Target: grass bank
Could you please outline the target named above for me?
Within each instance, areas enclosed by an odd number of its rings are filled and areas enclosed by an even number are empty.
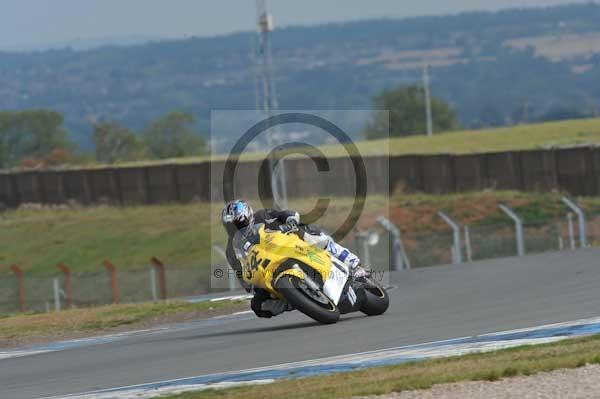
[[[600,145],[600,119],[582,119],[575,120],[526,125],[519,125],[501,128],[450,132],[436,135],[431,138],[423,136],[416,136],[390,139],[389,150],[392,155],[425,154],[436,154],[440,153],[457,154],[462,154],[555,148],[583,145]],[[380,143],[376,141],[365,141],[358,144],[362,154],[375,154]]]
[[[122,269],[146,268],[152,255],[168,259],[171,264],[197,266],[209,257],[209,245],[210,207],[206,204],[146,206],[120,208],[114,207],[66,208],[43,207],[39,208],[25,208],[0,214],[0,264],[18,264],[27,272],[42,274],[57,274],[56,263],[63,262],[70,266],[74,272],[102,271],[102,260],[108,258]]]
[[[67,310],[56,313],[26,314],[0,316],[0,347],[8,347],[26,344],[93,335],[101,333],[115,332],[176,322],[200,319],[247,309],[247,303],[240,301],[205,302],[192,304],[184,302],[165,302],[115,305],[92,308]]]
[[[567,147],[583,145],[600,145],[600,118],[594,118],[511,126],[507,127],[445,132],[438,132],[431,138],[424,136],[396,137],[389,140],[356,141],[356,145],[363,156],[386,154],[395,155],[434,154],[462,154],[555,148]],[[128,166],[145,165],[155,165],[169,163],[190,163],[206,161],[213,159],[226,159],[225,156],[214,155],[209,156],[181,158],[153,161],[130,162],[123,164]],[[325,145],[320,148],[327,157],[347,156],[345,149],[338,145]],[[245,160],[264,159],[265,153],[245,153],[240,159]]]
[[[19,264],[29,276],[59,275],[56,263],[63,262],[70,266],[74,273],[89,272],[103,273],[102,260],[108,258],[122,270],[147,269],[151,256],[157,256],[172,266],[197,270],[207,270],[211,252],[211,242],[226,243],[218,220],[219,210],[204,202],[185,205],[161,205],[117,208],[107,207],[73,208],[26,208],[0,213],[0,277],[11,277],[6,265]],[[558,193],[525,193],[509,192],[481,192],[439,196],[419,194],[396,194],[388,202],[375,199],[369,203],[359,223],[362,228],[371,228],[380,212],[389,206],[389,217],[406,234],[447,230],[447,226],[436,214],[439,209],[445,210],[462,224],[511,223],[498,209],[498,204],[505,203],[512,207],[529,223],[543,223],[565,215],[566,211]],[[351,199],[336,199],[329,207],[325,218],[318,222],[326,228],[337,225],[344,210],[351,206]],[[600,214],[600,198],[578,198],[589,215]],[[309,211],[314,204],[312,200],[290,202],[290,206],[301,211]]]
[[[273,398],[304,399],[346,398],[371,395],[381,395],[393,392],[428,389],[437,384],[465,381],[492,381],[522,375],[528,375],[560,369],[581,367],[587,364],[600,364],[600,335],[586,338],[562,341],[558,343],[535,346],[527,346],[488,353],[411,363],[397,366],[374,368],[360,371],[282,381],[267,385],[221,390],[212,390],[188,393],[169,397],[167,399],[249,399],[254,398],[269,399]]]

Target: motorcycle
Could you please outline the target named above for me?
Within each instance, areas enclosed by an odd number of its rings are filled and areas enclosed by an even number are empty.
[[[285,301],[295,309],[323,324],[332,324],[337,322],[342,314],[360,311],[370,316],[383,314],[389,308],[389,298],[385,289],[378,283],[369,277],[353,278],[347,265],[330,255],[326,250],[310,245],[299,236],[303,233],[297,230],[285,232],[266,229],[264,224],[256,224],[238,232],[234,238],[233,245],[236,256],[242,265],[243,279],[250,285],[266,290],[273,297]]]

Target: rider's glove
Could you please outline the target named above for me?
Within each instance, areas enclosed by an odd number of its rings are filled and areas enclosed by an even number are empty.
[[[285,233],[285,234],[298,231],[298,225],[295,219],[291,219],[291,221],[289,217],[286,223],[287,224],[282,224],[279,228],[281,232]]]
[[[295,215],[289,216],[286,219],[286,224],[293,225],[297,226],[299,223],[299,216],[297,212]]]

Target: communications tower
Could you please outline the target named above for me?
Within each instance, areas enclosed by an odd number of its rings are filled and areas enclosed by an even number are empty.
[[[257,80],[256,91],[257,104],[265,113],[267,118],[272,117],[274,111],[278,109],[278,104],[276,88],[273,76],[273,63],[271,38],[274,27],[274,20],[272,14],[268,13],[266,0],[256,0],[257,12],[257,28],[258,28],[256,52],[255,56]],[[287,191],[285,181],[285,171],[283,158],[279,161],[277,170],[275,170],[275,163],[272,156],[269,160],[274,206],[281,208],[287,207]],[[271,151],[280,143],[275,142],[277,138],[273,131],[275,128],[270,128],[267,132],[267,140],[268,150]]]

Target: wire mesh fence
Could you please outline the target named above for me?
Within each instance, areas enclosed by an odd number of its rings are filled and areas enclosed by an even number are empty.
[[[58,308],[63,309],[70,303],[73,307],[86,307],[112,304],[116,302],[125,303],[141,302],[161,299],[160,282],[155,269],[146,267],[135,269],[116,270],[116,292],[112,282],[111,275],[105,270],[88,273],[75,273],[70,276],[70,292],[66,292],[66,279],[65,275],[49,276],[31,276],[24,273],[21,288],[17,276],[4,276],[0,278],[0,314],[8,314],[21,311],[40,312],[54,311]],[[179,266],[171,267],[167,266],[165,272],[165,298],[178,298],[203,294],[210,291],[209,284],[208,267],[185,267]]]
[[[600,215],[598,216],[594,216],[590,219],[586,225],[586,235],[588,239],[588,245],[593,246],[600,247]]]
[[[389,270],[390,258],[390,239],[389,235],[381,235],[376,242],[371,245],[365,244],[361,239],[355,238],[347,240],[341,244],[345,246],[360,257],[363,263],[368,264],[371,269],[379,271],[385,271]],[[364,246],[368,245],[368,249]]]
[[[112,295],[109,275],[104,271],[99,271],[99,272],[80,274],[76,274],[72,276],[72,285],[73,297],[72,301],[74,306],[84,307],[98,305],[110,304],[113,300]],[[139,281],[143,275],[140,271]],[[123,283],[127,283],[127,281],[123,281]]]
[[[18,297],[18,285],[16,279],[12,278],[2,278],[0,281],[0,314],[5,314],[15,312],[19,310]]]
[[[519,247],[515,225],[508,223],[500,224],[486,224],[467,226],[461,226],[458,245],[460,254],[459,258],[463,262],[518,256],[519,252]],[[455,253],[457,246],[453,232],[449,230],[417,234],[409,232],[402,234],[402,241],[405,253],[412,268],[457,263]],[[541,223],[532,223],[523,225],[523,246],[524,254],[532,254],[581,248],[581,240],[579,236],[577,222],[570,229],[567,218]],[[371,262],[374,270],[390,270],[390,264],[389,247],[391,242],[390,233],[384,233],[378,244],[369,248]],[[587,220],[586,229],[587,246],[600,246],[600,216],[595,216]],[[364,257],[361,245],[354,245],[353,248]]]
[[[37,276],[24,273],[19,281],[18,273],[0,275],[0,314],[16,313],[22,310],[38,312],[53,311],[58,306],[64,308],[69,303],[76,307],[85,307],[111,304],[117,301],[123,303],[148,301],[166,298],[179,298],[210,293],[210,265],[191,266],[165,265],[164,270],[164,282],[154,266],[143,266],[136,268],[117,268],[114,283],[109,271],[100,266],[97,272],[71,274],[69,290],[66,274],[58,273],[54,276]],[[517,236],[514,223],[503,223],[460,226],[459,249],[463,262],[518,256]],[[428,233],[401,232],[404,253],[412,268],[456,263],[456,235],[450,229]],[[575,249],[582,247],[576,218],[569,223],[567,217],[536,224],[531,223],[523,225],[523,245],[526,254]],[[375,241],[365,238],[368,242],[355,237],[342,243],[357,254],[376,271],[390,270],[393,237],[384,230]],[[590,215],[585,226],[587,246],[600,246],[600,215]]]
[[[418,267],[452,263],[452,256],[453,234],[450,232],[438,232],[429,234],[408,234],[403,236],[405,250],[413,268]]]
[[[515,236],[515,231],[512,226],[502,225],[482,225],[478,226],[469,226],[469,236],[471,248],[471,260],[481,260],[491,258],[505,257],[514,256],[517,252],[517,246]]]

